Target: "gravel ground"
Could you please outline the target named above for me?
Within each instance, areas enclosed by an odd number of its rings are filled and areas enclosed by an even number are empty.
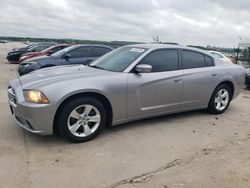
[[[22,188],[34,187],[38,188],[57,187],[120,187],[158,187],[162,188],[189,187],[205,187],[238,188],[250,187],[250,153],[249,149],[250,141],[250,91],[243,89],[241,95],[232,102],[228,111],[221,115],[210,115],[203,111],[197,111],[149,119],[126,124],[107,129],[97,138],[90,142],[79,144],[70,144],[58,136],[42,136],[30,134],[17,126],[11,116],[7,100],[6,88],[9,80],[16,77],[16,65],[7,63],[5,56],[14,47],[22,47],[22,43],[9,43],[0,45],[0,146],[0,187],[18,187]]]

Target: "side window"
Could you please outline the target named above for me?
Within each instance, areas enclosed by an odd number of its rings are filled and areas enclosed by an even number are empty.
[[[160,50],[154,51],[152,52],[143,59],[139,64],[147,64],[152,66],[152,72],[157,72],[168,71],[177,70],[178,68],[178,51],[175,49],[163,49],[165,50]]]
[[[213,59],[211,57],[207,56],[205,56],[205,60],[206,66],[214,66]]]
[[[70,54],[72,58],[79,58],[90,57],[90,55],[91,47],[80,47],[78,48],[73,50],[68,53]]]
[[[99,57],[109,52],[110,51],[112,51],[110,49],[102,47],[94,47],[93,50],[93,57]]]
[[[185,69],[195,68],[206,67],[205,59],[203,54],[192,51],[184,50],[182,50],[182,68]]]
[[[54,52],[56,52],[62,49],[61,47],[56,47],[51,50]]]
[[[61,50],[68,47],[70,46],[61,46],[60,49]]]

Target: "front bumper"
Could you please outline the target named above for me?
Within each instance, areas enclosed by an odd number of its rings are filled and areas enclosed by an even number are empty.
[[[19,60],[20,56],[20,54],[11,54],[11,53],[7,55],[6,59],[11,62],[17,62]]]
[[[54,119],[56,111],[56,107],[52,104],[41,104],[29,103],[24,100],[21,85],[17,87],[10,86],[8,89],[8,95],[10,108],[13,116],[17,124],[26,130],[33,133],[45,135],[49,135],[53,134],[53,127]],[[17,82],[16,79],[15,82]]]

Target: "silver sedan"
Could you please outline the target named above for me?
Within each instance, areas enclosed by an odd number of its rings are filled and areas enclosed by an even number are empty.
[[[203,51],[197,49],[176,45],[154,44],[140,44],[121,47],[103,56],[88,66],[80,65],[54,67],[36,71],[11,81],[8,88],[9,102],[13,116],[18,124],[25,129],[31,132],[41,134],[53,134],[57,129],[62,136],[73,142],[81,142],[90,140],[97,136],[104,127],[109,124],[116,125],[123,123],[140,119],[180,112],[201,109],[207,109],[210,113],[219,114],[224,112],[228,107],[231,100],[238,96],[244,83],[245,69],[240,66],[232,64],[226,64],[214,58],[209,54]]]

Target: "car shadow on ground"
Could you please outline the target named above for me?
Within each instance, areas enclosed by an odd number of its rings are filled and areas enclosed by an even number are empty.
[[[158,124],[159,125],[163,123],[165,123],[165,125],[171,125],[167,122],[178,120],[182,118],[184,123],[184,119],[188,118],[192,118],[194,116],[202,116],[206,115],[215,116],[214,114],[209,114],[205,109],[203,110],[197,110],[185,112],[175,113],[176,114],[163,115],[155,117],[147,118],[126,123],[115,126],[111,126],[107,127],[107,131],[106,132],[122,131],[128,129],[132,127],[137,127],[154,126]]]

